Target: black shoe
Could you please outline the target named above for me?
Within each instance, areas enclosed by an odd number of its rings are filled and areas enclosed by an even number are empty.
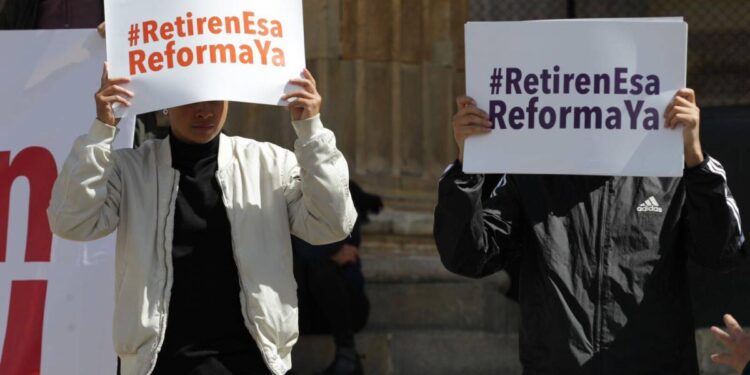
[[[358,354],[354,348],[337,348],[334,360],[329,367],[317,375],[363,375],[363,368]]]

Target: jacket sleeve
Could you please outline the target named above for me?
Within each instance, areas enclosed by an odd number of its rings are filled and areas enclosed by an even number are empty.
[[[357,217],[350,195],[348,184],[348,166],[343,155],[337,148],[334,134],[323,126],[319,115],[309,119],[292,122],[298,137],[294,144],[295,152],[287,157],[284,163],[284,192],[287,202],[291,231],[293,235],[313,245],[321,245],[340,241],[349,235]]]
[[[119,210],[121,181],[118,170],[113,158],[112,144],[118,129],[96,120],[88,134],[80,136],[74,143],[73,148],[66,160],[53,186],[51,202],[47,212],[51,230],[60,237],[71,240],[84,241],[99,239],[113,232],[119,223]]]
[[[456,162],[444,174],[439,183],[438,199],[434,219],[434,237],[442,262],[449,271],[468,277],[482,277],[501,270],[511,260],[520,255],[520,243],[521,210],[515,183],[511,176],[469,175],[462,173],[460,164]]]
[[[706,156],[704,162],[694,167],[686,169],[683,177],[686,193],[684,212],[685,225],[683,226],[684,240],[691,258],[698,263],[709,268],[721,270],[729,270],[737,266],[740,259],[744,254],[742,248],[745,240],[741,227],[741,221],[738,207],[727,185],[726,174],[721,164],[710,156]]]

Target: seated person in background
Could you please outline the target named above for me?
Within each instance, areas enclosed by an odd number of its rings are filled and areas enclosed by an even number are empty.
[[[378,213],[382,208],[382,200],[377,196],[365,193],[356,183],[350,181],[350,190],[355,207],[359,215],[350,236],[342,241],[328,245],[314,246],[296,237],[292,237],[294,260],[294,274],[298,284],[300,334],[333,334],[337,354],[330,366],[320,374],[326,375],[363,374],[363,369],[354,343],[354,333],[360,331],[366,325],[370,305],[364,289],[364,281],[359,254],[359,249],[361,241],[360,226],[368,221],[368,213]]]

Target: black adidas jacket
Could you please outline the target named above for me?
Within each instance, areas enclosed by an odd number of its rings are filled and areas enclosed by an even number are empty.
[[[516,257],[521,262],[519,304],[521,308],[520,351],[525,374],[698,375],[698,370],[691,306],[686,278],[687,257],[712,269],[727,270],[738,264],[744,242],[737,206],[728,189],[723,168],[716,160],[707,157],[701,165],[686,169],[682,178],[509,175],[466,175],[457,162],[444,174],[439,185],[439,199],[435,213],[434,235],[442,261],[448,270],[465,276],[480,277],[497,272]]]

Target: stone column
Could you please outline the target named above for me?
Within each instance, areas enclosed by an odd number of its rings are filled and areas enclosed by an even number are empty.
[[[437,180],[444,167],[457,156],[449,123],[455,107],[454,97],[464,92],[463,55],[463,26],[468,17],[468,0],[304,0],[307,66],[316,77],[319,89],[324,99],[322,114],[325,124],[336,133],[339,146],[350,164],[351,176],[367,190],[382,195],[390,208],[427,211],[434,205]],[[294,138],[287,113],[281,108],[234,103],[231,108],[228,129],[230,133],[291,147]]]

